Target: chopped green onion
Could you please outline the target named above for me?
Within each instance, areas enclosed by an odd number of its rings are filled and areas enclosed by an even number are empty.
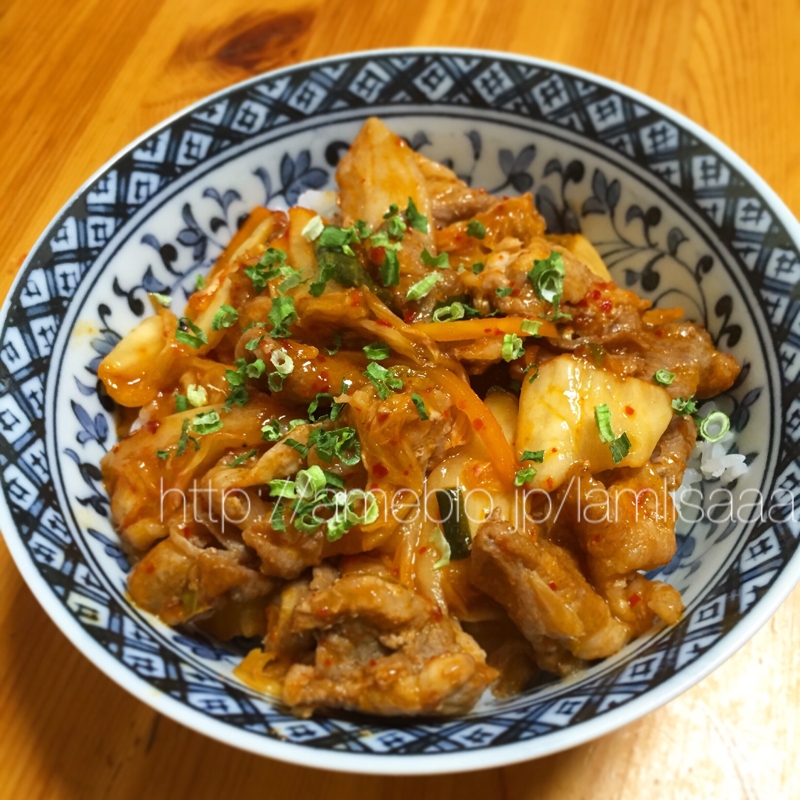
[[[391,353],[391,349],[389,345],[383,342],[374,342],[363,347],[363,351],[368,359],[374,361],[380,361],[390,357]]]
[[[529,460],[538,463],[542,463],[544,459],[544,450],[532,451],[527,450],[522,453],[520,461],[524,461]]]
[[[706,441],[713,443],[720,441],[730,430],[730,419],[723,411],[715,410],[699,422],[698,434]]]
[[[359,463],[361,456],[361,445],[355,429],[351,427],[346,427],[330,431],[322,429],[315,429],[309,437],[309,447],[315,446],[318,457],[329,463],[336,457],[349,467]]]
[[[389,218],[387,225],[387,232],[391,237],[402,239],[407,228],[406,222],[398,215]]]
[[[537,472],[533,467],[528,467],[517,471],[514,481],[515,486],[519,487],[529,482],[536,476]]]
[[[543,322],[525,319],[519,324],[522,331],[535,337],[540,337],[539,331]]]
[[[457,301],[448,305],[440,307],[433,312],[432,318],[434,322],[449,322],[458,320],[464,318],[465,314],[465,308],[462,303]]]
[[[307,455],[309,447],[305,445],[292,438],[287,438],[283,443],[295,450],[303,457]]]
[[[399,284],[399,260],[396,251],[388,248],[384,247],[384,259],[380,267],[380,276],[383,286],[388,288]]]
[[[554,310],[554,318],[558,316],[558,306],[563,293],[563,283],[565,275],[565,270],[561,253],[552,250],[547,259],[534,261],[534,266],[528,273],[528,277],[538,297],[542,300],[553,304]]]
[[[325,227],[321,217],[318,215],[309,220],[301,232],[301,234],[307,241],[312,242],[319,238]]]
[[[374,362],[371,361],[363,375],[368,378],[376,389],[381,400],[385,400],[391,395],[393,390],[398,390],[403,388],[403,382],[400,378],[396,377],[392,371]]]
[[[413,393],[411,395],[411,399],[416,409],[421,420],[426,421],[430,418],[426,410],[424,402],[420,395]]]
[[[359,237],[357,232],[354,227],[344,228],[329,225],[324,227],[317,240],[320,247],[325,247],[342,248],[347,245],[358,243]]]
[[[513,291],[513,287],[499,287],[495,289],[495,293],[499,298],[504,298],[510,295]]]
[[[480,262],[477,262],[472,264],[472,272],[477,275],[482,273],[484,269],[484,263]]]
[[[169,451],[167,450],[157,450],[156,454],[158,458],[164,460],[168,458],[169,456]]]
[[[315,398],[308,407],[308,415],[310,420],[316,422],[325,419],[336,420],[344,407],[344,403],[336,403],[331,393],[325,392],[323,393],[318,393]],[[332,403],[330,413],[322,415],[318,417],[315,416],[321,402],[329,399]]]
[[[245,345],[245,349],[252,352],[252,351],[256,350],[264,338],[264,334],[263,334],[255,338],[249,340]]]
[[[204,276],[201,274],[197,274],[195,281],[195,289],[198,291],[204,289],[206,286],[206,282]]]
[[[239,317],[238,312],[230,305],[224,304],[215,313],[212,319],[212,330],[216,331],[222,328],[226,329],[231,327],[235,324]]]
[[[503,339],[502,348],[502,358],[507,362],[515,360],[524,354],[524,347],[523,340],[515,334],[505,334]]]
[[[423,298],[429,294],[442,277],[440,273],[431,273],[423,278],[419,281],[411,286],[407,292],[406,297],[409,300],[418,300]]]
[[[601,441],[608,443],[613,442],[615,438],[611,423],[611,414],[608,404],[601,404],[594,407],[595,419]]]
[[[197,349],[204,345],[208,344],[208,340],[204,331],[196,325],[192,320],[187,317],[181,317],[178,322],[178,327],[176,331],[175,337],[178,342],[185,344]]]
[[[302,499],[308,499],[314,497],[325,488],[327,483],[325,474],[321,468],[316,465],[312,465],[308,469],[300,470],[295,477],[295,488],[297,496]]]
[[[621,436],[614,440],[610,445],[610,450],[614,464],[620,463],[627,455],[631,447],[631,443],[626,433],[622,433]]]
[[[171,304],[171,297],[168,295],[156,292],[153,292],[149,295],[158,302],[161,306],[165,308],[169,308]]]
[[[273,442],[278,441],[282,436],[279,420],[273,419],[266,423],[262,427],[262,439]]]
[[[393,216],[397,215],[399,212],[399,206],[395,203],[391,203],[388,210],[382,217],[387,220]]]
[[[486,233],[485,226],[480,222],[476,220],[471,220],[467,226],[467,235],[473,238],[484,240]]]
[[[245,268],[244,273],[251,281],[254,289],[258,292],[262,291],[266,287],[268,280],[278,277],[281,273],[280,268],[285,266],[287,256],[285,252],[276,248],[269,247],[265,252],[257,264]]]
[[[406,217],[411,227],[420,232],[426,234],[429,232],[429,225],[427,217],[419,212],[412,197],[408,197],[408,205],[405,212]]]
[[[294,299],[290,297],[277,297],[272,300],[272,307],[268,315],[269,320],[273,323],[274,328],[270,331],[270,335],[274,338],[286,338],[290,336],[289,327],[297,321],[297,315],[294,304]]]
[[[271,391],[274,393],[282,391],[285,377],[276,371],[269,374],[268,377],[268,385]]]
[[[186,411],[189,407],[189,403],[187,397],[178,393],[174,394],[176,409],[178,413]]]
[[[294,369],[294,360],[282,349],[275,349],[271,355],[270,360],[278,373],[284,377],[292,373]]]
[[[265,362],[259,358],[254,361],[244,366],[244,373],[247,378],[256,379],[260,377],[264,374],[266,367]],[[284,351],[274,351],[272,358],[273,364],[275,359],[275,353]]]
[[[535,363],[533,364],[529,364],[525,369],[523,373],[526,376],[530,370],[534,374],[532,374],[528,382],[531,384],[535,381],[539,374],[539,365]]]
[[[659,384],[666,386],[671,384],[675,378],[675,374],[669,371],[664,369],[660,369],[655,373],[654,377],[654,381]]]
[[[196,451],[200,449],[200,445],[197,439],[188,433],[192,421],[188,419],[184,419],[183,421],[176,451],[176,456],[180,456],[184,454],[187,448],[189,440],[193,443]]]
[[[672,400],[672,408],[676,411],[678,415],[683,416],[694,415],[697,411],[697,404],[695,398],[693,397],[686,399],[679,397]]]
[[[270,496],[285,499],[293,499],[296,497],[295,484],[293,481],[282,479],[274,479],[269,482]]]
[[[443,269],[449,268],[449,258],[447,252],[442,252],[437,256],[433,256],[427,249],[423,249],[421,255],[421,261],[425,266]]]
[[[191,424],[193,430],[202,435],[217,432],[223,427],[223,422],[215,409],[207,412],[196,415]]]
[[[196,408],[206,405],[208,401],[208,395],[205,387],[191,384],[187,388],[187,393],[186,398],[191,405]]]
[[[233,468],[238,467],[246,461],[255,456],[258,451],[253,449],[246,453],[241,454],[233,459],[228,465],[228,467]]]

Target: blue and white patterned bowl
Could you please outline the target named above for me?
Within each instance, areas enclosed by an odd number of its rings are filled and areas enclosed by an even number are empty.
[[[767,620],[800,577],[799,525],[787,503],[800,482],[797,458],[800,433],[800,305],[790,292],[800,277],[799,226],[775,194],[736,156],[695,124],[636,92],[577,70],[499,53],[435,49],[372,52],[327,59],[258,77],[215,95],[167,121],[115,157],[70,200],[31,251],[5,303],[0,324],[0,525],[16,563],[38,599],[66,635],[110,677],[154,708],[201,732],[243,749],[310,766],[375,773],[425,773],[467,770],[528,759],[581,743],[637,718],[685,690],[725,660]],[[301,721],[240,683],[231,673],[247,645],[226,645],[168,627],[130,604],[125,592],[127,564],[118,545],[97,464],[113,442],[112,402],[98,391],[98,362],[146,312],[145,293],[169,289],[179,303],[221,250],[254,205],[291,206],[303,190],[331,187],[336,163],[367,116],[379,114],[417,150],[451,165],[464,179],[499,194],[532,191],[551,231],[583,231],[599,247],[617,281],[663,305],[681,305],[744,365],[740,380],[719,404],[732,415],[736,451],[746,454],[750,468],[735,491],[783,492],[783,505],[762,520],[739,509],[720,522],[706,520],[680,528],[678,555],[660,574],[682,592],[688,610],[681,624],[643,637],[568,683],[550,682],[505,702],[486,697],[468,717],[451,720],[385,721],[342,715]],[[703,484],[707,505],[720,484]]]

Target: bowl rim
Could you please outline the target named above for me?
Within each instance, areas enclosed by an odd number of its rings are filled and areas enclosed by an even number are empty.
[[[0,492],[0,532],[17,567],[34,596],[57,627],[86,658],[123,689],[152,708],[196,732],[246,752],[273,758],[295,765],[350,773],[392,775],[425,775],[467,772],[519,763],[552,754],[585,743],[613,731],[653,711],[692,687],[738,651],[772,616],[800,580],[800,549],[782,568],[779,576],[748,614],[698,658],[665,681],[627,703],[577,725],[537,738],[474,751],[417,755],[379,755],[310,748],[258,735],[213,718],[157,690],[112,656],[73,619],[40,572],[24,546],[3,496]],[[530,66],[536,66],[590,81],[633,100],[675,122],[729,162],[756,189],[785,228],[790,238],[800,246],[800,224],[780,197],[752,167],[713,134],[678,111],[636,89],[600,75],[551,60],[511,52],[476,48],[420,46],[382,48],[346,52],[301,62],[259,74],[216,91],[184,107],[141,134],[101,165],[64,203],[30,249],[4,299],[0,315],[0,328],[4,327],[9,309],[8,301],[26,273],[35,253],[53,232],[73,202],[122,157],[136,149],[143,141],[207,104],[269,77],[279,77],[297,70],[365,57],[450,56],[508,59]]]

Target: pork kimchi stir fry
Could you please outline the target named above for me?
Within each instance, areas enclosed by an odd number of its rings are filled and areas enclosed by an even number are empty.
[[[133,602],[170,625],[193,624],[224,640],[250,636],[252,649],[235,672],[243,682],[279,699],[298,715],[339,708],[384,715],[463,714],[489,689],[500,698],[523,691],[543,671],[563,676],[608,656],[645,631],[679,621],[683,607],[677,590],[644,574],[669,562],[676,550],[673,499],[699,434],[713,442],[727,432],[728,420],[720,411],[700,420],[696,402],[730,388],[740,369],[732,358],[716,350],[708,333],[676,308],[662,309],[615,284],[595,248],[581,234],[549,235],[530,195],[498,197],[464,184],[451,170],[415,152],[378,119],[368,119],[338,167],[336,199],[322,215],[320,192],[288,212],[256,207],[178,316],[166,296],[153,296],[154,313],[130,332],[102,362],[99,375],[119,408],[119,440],[101,464],[115,522],[132,564],[128,587]]]

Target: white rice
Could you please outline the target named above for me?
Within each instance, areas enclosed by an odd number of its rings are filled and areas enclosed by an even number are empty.
[[[704,480],[718,480],[722,486],[726,486],[749,471],[743,454],[728,452],[736,438],[733,432],[729,432],[717,442],[709,442],[699,439],[688,461],[681,485],[673,493],[673,501],[679,508],[687,494],[700,489],[699,484]],[[707,402],[698,411],[699,417],[705,417],[719,407],[713,402]]]

